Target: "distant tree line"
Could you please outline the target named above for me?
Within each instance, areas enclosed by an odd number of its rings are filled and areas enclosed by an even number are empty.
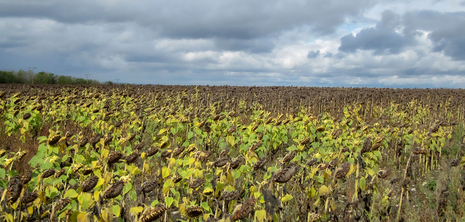
[[[0,71],[0,84],[5,83],[12,83],[35,84],[101,84],[99,81],[90,79],[89,80],[81,78],[77,78],[69,76],[62,76],[51,73],[44,72],[40,72],[36,74],[31,71],[33,70],[26,71],[20,70],[18,71]],[[107,84],[113,84],[110,80],[104,83]]]

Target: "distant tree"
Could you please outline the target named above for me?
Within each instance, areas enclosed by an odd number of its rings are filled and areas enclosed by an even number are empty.
[[[90,79],[88,80],[81,78],[76,78],[69,76],[62,76],[56,75],[52,73],[41,72],[34,74],[32,70],[26,71],[22,70],[16,71],[18,72],[12,71],[4,71],[0,70],[0,84],[9,83],[25,83],[30,84],[28,83],[41,84],[64,84],[62,85],[71,84],[103,84],[98,81]],[[110,80],[104,83],[107,84],[114,84]]]
[[[70,76],[59,76],[57,80],[57,84],[76,84],[76,82],[74,78]]]
[[[88,84],[101,84],[99,81],[95,80],[90,80],[89,79]]]
[[[111,81],[106,81],[105,84],[108,85],[113,85],[113,82]]]
[[[86,80],[82,78],[77,78],[75,81],[76,84],[87,84],[87,80]]]
[[[57,83],[56,76],[52,73],[38,72],[34,77],[34,83],[37,84],[55,84]]]
[[[25,82],[23,83],[33,83],[33,80],[35,75],[33,71],[34,70],[29,70],[25,72]]]
[[[16,83],[18,81],[16,76],[13,71],[0,71],[0,83]]]
[[[16,73],[17,81],[17,83],[27,83],[27,75],[26,71],[25,71],[21,69]]]

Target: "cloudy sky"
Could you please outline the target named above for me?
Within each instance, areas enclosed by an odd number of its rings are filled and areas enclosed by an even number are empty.
[[[150,0],[127,1],[117,0],[86,0],[74,1],[52,0],[0,0],[0,70],[18,70],[36,66],[37,70],[83,78],[89,77],[97,80],[140,84],[247,85],[339,86],[368,87],[465,87],[465,0],[404,0],[400,1],[376,0],[249,0],[245,1],[229,0],[164,1]]]

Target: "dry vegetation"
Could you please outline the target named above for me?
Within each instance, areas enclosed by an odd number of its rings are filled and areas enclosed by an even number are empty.
[[[465,171],[462,164],[465,148],[464,139],[465,90],[439,89],[306,88],[300,87],[162,86],[52,86],[0,85],[0,185],[2,194],[0,217],[7,221],[232,221],[451,221],[462,219],[465,207]]]

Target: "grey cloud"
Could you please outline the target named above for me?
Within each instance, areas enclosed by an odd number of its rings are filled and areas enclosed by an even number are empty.
[[[145,55],[129,54],[125,55],[125,61],[129,62],[144,63],[171,63],[175,62],[173,57],[171,59],[169,55]]]
[[[74,24],[77,23],[113,22],[121,22],[129,20],[136,15],[135,11],[133,10],[136,4],[127,5],[98,3],[97,1],[86,0],[80,1],[62,1],[52,0],[30,1],[26,0],[10,1],[4,0],[6,1],[0,1],[0,11],[1,17],[35,18],[44,19],[50,19],[58,22]]]
[[[307,56],[308,59],[309,57],[309,59],[318,57],[320,53],[320,50],[316,50],[318,51],[310,51]]]
[[[152,1],[144,0],[126,3],[118,1],[72,1],[46,0],[38,1],[18,0],[12,1],[0,0],[0,68],[8,70],[26,69],[30,66],[37,66],[38,70],[84,78],[83,73],[90,73],[91,77],[103,81],[120,79],[120,82],[152,84],[205,84],[258,85],[308,85],[314,84],[330,86],[379,86],[378,80],[394,74],[402,78],[412,78],[423,75],[442,76],[446,75],[463,76],[464,44],[464,12],[446,13],[431,11],[415,11],[400,15],[390,11],[385,11],[380,22],[364,17],[364,12],[378,2],[365,0],[345,1],[339,0],[277,1],[251,0],[246,2],[205,0],[195,1]],[[346,35],[341,38],[340,33],[346,24],[350,24],[348,29],[363,28],[357,35]],[[425,38],[424,30],[433,45],[416,42],[417,37]],[[309,63],[304,56],[310,59],[315,58],[319,63]],[[362,27],[362,25],[377,23],[375,27]],[[340,39],[341,43],[339,50],[334,49]],[[405,54],[397,54],[409,49]],[[324,78],[324,83],[317,83]],[[439,65],[432,63],[442,61]]]
[[[438,52],[442,52],[446,55],[451,57],[455,60],[465,60],[465,31],[463,27],[465,27],[465,22],[460,28],[452,30],[448,30],[451,32],[433,32],[428,36],[434,43],[433,51]]]
[[[303,25],[307,25],[314,28],[317,33],[330,33],[349,16],[354,16],[373,6],[373,2],[364,0],[344,1],[328,1],[320,0],[298,1],[288,1],[284,3],[277,0],[268,1],[260,0],[252,0],[239,4],[235,1],[230,0],[224,1],[207,0],[199,1],[184,1],[178,0],[168,1],[140,1],[116,4],[109,4],[98,1],[63,1],[45,0],[38,2],[33,2],[25,0],[7,1],[0,1],[0,17],[12,17],[45,18],[67,23],[124,22],[132,22],[149,27],[158,32],[163,36],[178,38],[201,38],[222,37],[248,39],[271,34]]]
[[[275,38],[282,33],[302,26],[309,27],[315,35],[326,35],[334,32],[338,25],[344,23],[346,18],[360,15],[364,10],[373,7],[376,2],[364,0],[345,1],[339,0],[308,0],[304,1],[294,0],[284,2],[277,0],[251,0],[238,4],[237,1],[229,0],[220,1],[212,0],[187,1],[179,0],[168,1],[156,0],[143,0],[131,2],[118,2],[110,3],[103,1],[84,0],[80,1],[43,0],[39,1],[19,0],[12,1],[0,0],[0,18],[14,18],[49,19],[60,23],[89,25],[128,24],[150,30],[155,38],[186,39],[210,39],[214,41],[216,46],[215,50],[242,51],[250,53],[269,53],[275,48],[275,44],[269,38]]]
[[[382,20],[373,28],[367,28],[362,30],[355,36],[351,34],[345,36],[341,38],[341,44],[339,51],[348,53],[352,53],[358,50],[373,50],[374,55],[389,54],[397,54],[403,51],[408,47],[416,44],[415,37],[422,34],[421,30],[429,32],[428,37],[433,43],[432,52],[441,52],[455,60],[465,60],[465,28],[465,12],[457,12],[443,13],[435,11],[418,11],[406,13],[405,15],[401,16],[391,11],[383,11]],[[403,28],[402,32],[395,31]]]
[[[339,51],[352,53],[358,50],[373,50],[375,55],[388,54],[397,54],[403,51],[404,47],[414,44],[414,40],[410,37],[396,32],[396,28],[400,27],[401,23],[400,16],[392,11],[384,11],[382,15],[382,20],[373,28],[367,28],[362,30],[355,36],[351,34],[345,36],[341,38],[341,46],[339,47]]]
[[[418,30],[429,31],[428,38],[433,42],[433,46],[432,50],[435,52],[442,52],[455,60],[465,60],[465,12],[444,13],[432,11],[421,11],[417,12],[407,13],[404,17],[407,32],[414,34]]]
[[[28,43],[28,39],[22,36],[20,36],[15,38],[7,37],[6,37],[4,41],[0,40],[0,49],[4,49],[15,48],[23,47]]]
[[[270,39],[243,39],[221,38],[215,38],[214,41],[216,46],[219,50],[238,51],[243,51],[251,53],[268,53],[272,51],[274,49],[275,45]]]
[[[337,26],[343,23],[346,18],[358,15],[375,4],[373,1],[361,0],[348,1],[332,0],[311,0],[303,1],[295,0],[283,2],[278,0],[251,0],[239,4],[232,0],[219,1],[213,0],[187,1],[177,0],[169,1],[155,0],[143,0],[139,1],[110,3],[103,1],[95,1],[91,0],[75,1],[44,0],[40,1],[18,0],[12,1],[0,0],[0,18],[14,18],[47,19],[66,24],[100,25],[119,24],[112,27],[138,26],[153,33],[154,38],[187,39],[210,39],[214,41],[218,50],[241,51],[252,53],[270,53],[276,45],[269,38],[275,38],[284,32],[303,26],[311,28],[314,34],[321,35],[333,33]]]

